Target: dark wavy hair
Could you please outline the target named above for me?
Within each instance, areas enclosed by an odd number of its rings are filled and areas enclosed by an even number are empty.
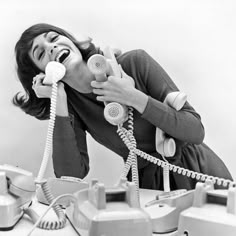
[[[32,83],[33,77],[42,72],[36,66],[31,59],[29,55],[29,52],[32,46],[34,38],[41,34],[52,31],[64,36],[70,39],[76,46],[80,50],[83,60],[87,63],[88,58],[93,55],[98,53],[102,53],[99,48],[95,47],[91,40],[86,48],[82,47],[81,43],[76,40],[71,34],[64,30],[58,27],[48,24],[43,23],[39,23],[32,26],[25,30],[22,34],[15,47],[16,65],[17,74],[22,85],[25,91],[25,94],[21,94],[19,91],[12,99],[13,104],[21,108],[25,113],[35,117],[40,120],[44,120],[49,118],[50,108],[50,98],[38,98],[32,88]]]

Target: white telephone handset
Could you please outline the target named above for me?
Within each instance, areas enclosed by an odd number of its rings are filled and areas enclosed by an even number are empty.
[[[107,76],[109,76],[113,75],[121,78],[121,74],[120,69],[113,52],[111,48],[107,47],[106,47],[103,52],[104,52],[104,56],[100,55],[101,54],[96,54],[90,57],[87,63],[89,69],[95,76],[97,81],[102,82],[106,81],[107,80]],[[106,120],[113,125],[118,125],[124,123],[128,118],[128,111],[127,107],[123,105],[116,102],[111,102],[107,103],[106,101],[105,105],[104,114]]]
[[[174,156],[176,149],[176,147],[175,142],[173,138],[167,138],[165,134],[161,129],[157,128],[156,129],[156,148],[157,152],[166,157],[169,157]],[[172,92],[167,95],[163,103],[164,103],[178,111],[182,108],[185,103],[187,99],[187,95],[181,92],[177,91],[176,92]]]
[[[45,73],[46,75],[43,82],[44,84],[49,85],[53,84],[53,81],[57,82],[63,78],[65,74],[66,70],[64,65],[58,62],[54,61],[50,61],[47,65],[45,69]]]

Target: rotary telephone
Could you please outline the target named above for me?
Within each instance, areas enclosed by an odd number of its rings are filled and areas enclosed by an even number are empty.
[[[32,197],[34,196],[36,190],[34,180],[32,173],[22,169],[18,167],[10,166],[12,165],[3,164],[5,165],[0,165],[0,230],[11,230],[15,225],[23,216],[23,209],[31,204]]]

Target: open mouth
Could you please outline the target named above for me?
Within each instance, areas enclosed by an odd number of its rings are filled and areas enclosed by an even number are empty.
[[[68,56],[69,56],[70,52],[68,49],[64,49],[57,55],[56,60],[58,62],[63,63]]]

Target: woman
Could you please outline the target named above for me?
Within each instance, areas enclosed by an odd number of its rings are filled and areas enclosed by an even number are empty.
[[[65,175],[84,178],[89,170],[89,160],[86,139],[87,131],[97,141],[125,159],[127,158],[129,151],[116,132],[117,128],[106,121],[103,116],[104,102],[109,101],[117,102],[134,108],[134,133],[137,143],[137,148],[162,160],[161,155],[155,150],[155,131],[157,127],[175,140],[176,146],[176,151],[173,157],[166,158],[170,163],[202,173],[227,179],[232,179],[228,169],[216,154],[207,146],[203,143],[204,131],[200,116],[187,101],[181,110],[177,111],[162,102],[170,92],[178,91],[177,87],[160,65],[143,50],[134,50],[117,56],[117,60],[120,65],[123,79],[110,76],[106,82],[96,82],[94,76],[89,70],[86,63],[89,57],[95,54],[103,53],[91,43],[91,39],[77,41],[72,35],[57,27],[46,24],[36,24],[26,30],[21,36],[15,48],[18,75],[27,95],[16,94],[13,100],[14,104],[18,106],[28,114],[42,120],[49,117],[51,87],[42,83],[46,66],[49,61],[58,61],[66,66],[66,74],[59,84],[55,128],[53,142],[53,164],[56,177]],[[139,181],[140,187],[152,189],[163,189],[162,168],[138,156]],[[170,172],[170,185],[172,190],[181,188],[190,189],[195,188],[196,180],[176,173]]]

